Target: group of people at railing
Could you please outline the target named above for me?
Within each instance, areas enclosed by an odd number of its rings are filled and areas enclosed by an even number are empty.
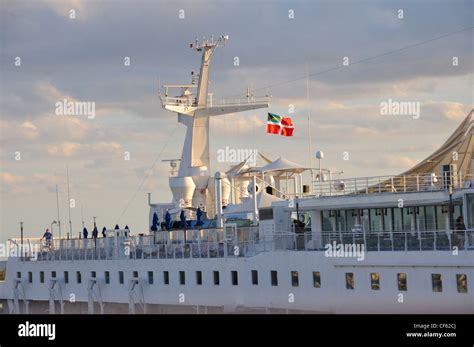
[[[40,239],[41,244],[42,248],[46,250],[50,250],[54,249],[53,234],[47,227],[43,235]],[[82,231],[79,235],[79,239],[89,239],[89,231],[85,226]],[[91,239],[95,240],[99,237],[98,227],[95,224],[91,234]],[[101,232],[102,238],[107,238],[107,229],[104,225]],[[116,224],[114,230],[119,230],[120,228],[118,224]],[[124,229],[130,231],[127,224]]]

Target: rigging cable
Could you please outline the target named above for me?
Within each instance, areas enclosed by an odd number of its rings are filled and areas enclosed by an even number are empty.
[[[273,84],[258,88],[253,91],[260,91],[269,88],[280,86],[286,84],[291,83],[311,77],[324,74],[329,72],[334,71],[345,68],[365,62],[378,58],[390,55],[410,49],[424,45],[428,43],[442,39],[462,32],[474,29],[474,26],[473,26],[447,33],[430,39],[412,44],[405,46],[373,56],[364,58],[351,63],[350,62],[346,65],[339,65],[307,75],[293,79],[285,81],[277,82]],[[245,94],[242,93],[238,94],[230,95],[224,98],[233,98],[241,96]]]

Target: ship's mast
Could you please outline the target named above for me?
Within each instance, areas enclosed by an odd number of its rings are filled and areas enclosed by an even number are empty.
[[[170,178],[170,186],[173,192],[175,204],[182,198],[186,207],[204,205],[210,205],[205,201],[209,196],[207,190],[209,177],[213,176],[210,170],[209,135],[209,117],[269,107],[269,97],[264,97],[257,100],[251,93],[245,98],[238,100],[215,100],[208,102],[208,91],[211,61],[216,48],[225,46],[229,36],[221,35],[217,41],[213,38],[201,42],[197,40],[189,46],[194,50],[202,53],[200,72],[199,76],[193,76],[191,84],[164,85],[164,95],[160,94],[163,108],[167,110],[178,114],[178,121],[187,127],[186,135],[182,152],[178,175]],[[182,92],[177,96],[169,96],[169,90],[179,88]]]

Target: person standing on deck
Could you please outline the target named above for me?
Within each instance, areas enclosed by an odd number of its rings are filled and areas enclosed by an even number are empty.
[[[41,238],[40,240],[41,242],[44,238],[45,240],[45,245],[49,248],[51,247],[52,243],[52,237],[53,237],[51,232],[50,232],[48,228],[47,228],[45,232]]]

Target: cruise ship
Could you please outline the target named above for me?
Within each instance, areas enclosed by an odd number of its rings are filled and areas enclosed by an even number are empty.
[[[390,176],[342,178],[326,168],[299,164],[283,157],[271,159],[262,153],[252,153],[244,160],[225,171],[211,172],[209,117],[269,107],[270,96],[255,97],[250,91],[240,100],[214,100],[208,90],[211,61],[216,49],[225,45],[229,37],[222,36],[192,43],[191,48],[202,55],[199,74],[193,74],[190,84],[170,84],[161,86],[160,97],[163,108],[178,115],[177,121],[187,127],[181,158],[166,160],[170,166],[169,186],[173,195],[172,202],[154,202],[152,194],[148,196],[149,229],[137,234],[130,234],[129,228],[105,230],[106,237],[46,239],[21,238],[9,240],[10,256],[6,262],[4,278],[0,278],[0,299],[4,313],[18,314],[189,313],[200,314],[223,313],[322,313],[326,314],[427,313],[474,313],[474,240],[473,115],[472,110],[454,132],[438,150],[410,170]],[[319,151],[316,155],[320,160],[324,154]]]

